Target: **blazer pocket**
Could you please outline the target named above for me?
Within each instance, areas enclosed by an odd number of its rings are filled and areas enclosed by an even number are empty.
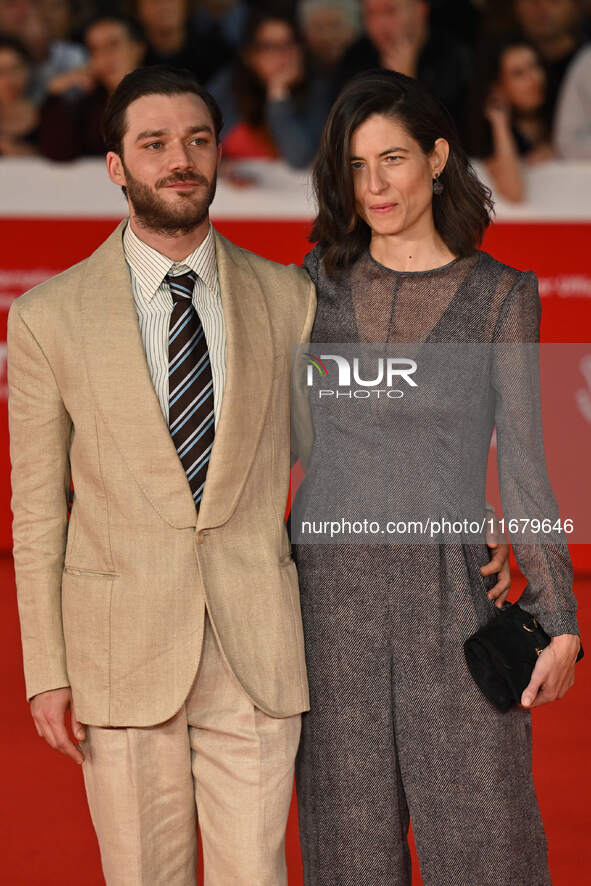
[[[119,573],[101,571],[75,567],[65,565],[63,571],[67,574],[73,576],[84,576],[108,579],[113,579],[119,577]]]

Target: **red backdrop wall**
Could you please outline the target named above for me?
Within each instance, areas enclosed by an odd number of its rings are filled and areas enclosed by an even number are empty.
[[[532,269],[538,274],[543,302],[542,339],[547,342],[591,342],[591,222],[571,223],[532,222],[528,223],[495,223],[488,232],[483,246],[497,258],[520,269]],[[8,435],[6,401],[5,334],[7,313],[12,299],[33,285],[84,258],[107,236],[119,219],[13,218],[0,218],[0,241],[3,253],[0,268],[0,548],[8,551],[11,546]],[[307,240],[311,222],[302,220],[264,219],[216,220],[214,212],[213,222],[218,229],[236,243],[277,261],[300,263],[310,246]],[[588,449],[591,442],[591,410],[586,415],[584,399],[591,404],[591,377],[586,378],[575,368],[571,377],[564,380],[565,391],[582,390],[583,402],[573,396],[561,418],[561,433],[568,435],[576,429],[587,438],[579,443]],[[571,545],[571,552],[575,566],[578,570],[591,570],[591,545]],[[557,465],[551,478],[560,503],[561,470],[565,472],[564,482],[572,487],[572,464]]]

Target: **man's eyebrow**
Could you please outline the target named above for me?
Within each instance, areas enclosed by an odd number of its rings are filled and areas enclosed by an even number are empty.
[[[158,130],[146,130],[139,133],[135,141],[138,142],[150,138],[157,138],[168,134],[169,130],[165,129]],[[184,134],[185,136],[201,132],[207,132],[213,135],[212,127],[207,124],[202,124],[187,128]]]
[[[409,150],[403,147],[392,147],[388,149],[381,152],[378,156],[382,157],[383,156],[393,153],[398,153],[402,152],[405,153],[409,153]],[[355,156],[351,156],[349,160],[354,161],[363,160],[362,157]]]
[[[165,135],[167,132],[167,130],[145,130],[138,134],[136,138],[136,142],[140,141],[147,138],[159,137]]]

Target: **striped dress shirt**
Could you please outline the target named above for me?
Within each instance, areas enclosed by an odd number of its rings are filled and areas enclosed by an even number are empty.
[[[167,426],[169,422],[168,348],[169,324],[173,303],[170,289],[164,278],[166,274],[178,275],[192,269],[197,275],[193,296],[193,304],[202,322],[210,356],[214,393],[215,427],[218,423],[225,381],[226,365],[226,333],[217,268],[214,237],[211,225],[202,243],[182,261],[176,262],[166,257],[142,241],[133,231],[128,221],[123,234],[124,254],[130,270],[132,290],[143,344],[152,380]]]

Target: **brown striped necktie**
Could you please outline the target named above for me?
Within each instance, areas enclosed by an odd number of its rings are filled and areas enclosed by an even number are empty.
[[[192,301],[193,290],[197,275],[192,271],[176,276],[165,276],[174,301],[169,327],[169,429],[178,454],[185,471],[197,509],[202,499],[208,465],[214,440],[214,411],[213,380],[207,344],[202,324]]]

